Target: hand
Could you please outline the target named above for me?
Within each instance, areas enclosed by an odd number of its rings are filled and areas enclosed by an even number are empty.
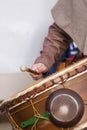
[[[36,74],[29,74],[31,75],[33,79],[37,80],[41,78],[42,76],[43,78],[43,73],[45,73],[49,70],[48,69],[45,65],[41,63],[36,63],[38,64],[33,64],[31,68],[33,70],[39,73],[38,75]]]

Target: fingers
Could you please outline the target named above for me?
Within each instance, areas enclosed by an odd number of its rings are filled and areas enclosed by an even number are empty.
[[[31,68],[33,70],[34,70],[39,73],[47,72],[48,71],[47,67],[43,64],[41,63],[37,63],[39,64],[33,64]]]
[[[33,74],[30,74],[33,79],[36,80],[37,80],[43,77],[42,73],[41,73],[37,75]]]
[[[29,74],[33,77],[32,78],[36,80],[41,78],[43,76],[43,72],[44,73],[48,71],[47,67],[43,64],[41,63],[36,63],[38,64],[33,64],[31,68],[33,70],[39,73],[37,74]]]

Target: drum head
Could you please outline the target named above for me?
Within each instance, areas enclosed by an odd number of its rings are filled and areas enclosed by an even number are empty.
[[[48,98],[46,103],[47,111],[49,111],[50,115],[50,117],[51,121],[57,125],[58,127],[67,128],[71,127],[78,123],[82,117],[82,116],[84,112],[84,104],[82,99],[79,94],[76,93],[76,92],[69,89],[60,89],[56,91],[51,94],[50,95]]]

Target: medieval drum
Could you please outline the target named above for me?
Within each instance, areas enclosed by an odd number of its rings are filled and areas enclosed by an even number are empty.
[[[87,77],[87,59],[84,59],[70,66],[63,70],[45,78],[39,82],[16,94],[15,95],[15,96],[3,101],[0,105],[0,108],[1,112],[6,112],[10,121],[12,125],[13,129],[18,130],[84,130],[87,126]]]

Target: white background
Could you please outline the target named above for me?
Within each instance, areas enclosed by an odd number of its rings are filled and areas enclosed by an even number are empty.
[[[39,54],[40,49],[41,50],[44,38],[47,34],[49,25],[53,23],[53,20],[51,14],[51,9],[55,4],[57,0],[0,0],[0,73],[18,72],[21,70],[19,69],[21,65],[26,65],[30,67],[33,63],[36,58]]]
[[[34,82],[28,73],[27,74],[20,71],[20,67],[21,65],[25,65],[29,67],[32,65],[37,56],[39,56],[39,51],[41,50],[43,43],[44,39],[48,32],[48,29],[49,25],[53,23],[53,20],[51,14],[51,9],[55,4],[57,0],[0,0],[0,100],[5,99],[6,99],[11,96],[25,87],[30,85],[33,81]]]

